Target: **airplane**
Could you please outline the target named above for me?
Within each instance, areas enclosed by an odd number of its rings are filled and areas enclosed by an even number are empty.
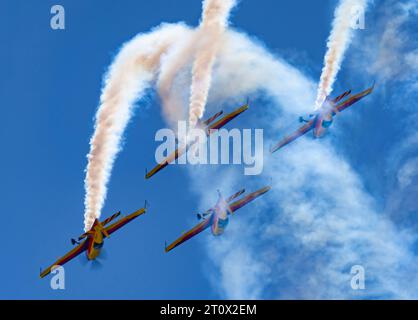
[[[245,111],[249,108],[249,103],[247,100],[247,103],[230,113],[226,115],[222,118],[212,124],[211,123],[221,116],[224,112],[222,110],[217,113],[208,119],[204,121],[199,122],[198,127],[205,127],[206,135],[209,136],[216,130],[224,126]],[[176,160],[189,150],[191,146],[197,142],[193,141],[185,146],[181,146],[172,153],[166,157],[164,161],[155,166],[150,172],[146,172],[145,178],[148,179],[163,169],[167,166],[172,162]]]
[[[244,193],[245,189],[239,191],[225,200],[218,189],[218,199],[216,205],[208,210],[201,214],[197,214],[197,218],[202,221],[193,228],[187,232],[183,233],[179,238],[169,245],[165,247],[165,252],[168,252],[211,226],[211,231],[214,236],[219,236],[223,234],[229,222],[229,216],[242,207],[269,191],[272,187],[266,186],[232,203],[230,202]]]
[[[77,244],[77,246],[67,253],[67,254],[60,258],[45,270],[40,272],[40,278],[47,276],[53,269],[53,267],[63,265],[85,251],[88,260],[94,260],[100,255],[104,242],[104,237],[109,238],[111,234],[136,218],[146,212],[147,202],[144,207],[127,216],[123,217],[109,226],[107,226],[110,222],[117,218],[121,213],[120,211],[107,218],[102,221],[95,219],[91,229],[79,236],[77,240],[71,239],[73,245]]]
[[[304,122],[305,124],[293,133],[280,141],[275,145],[271,147],[270,152],[273,153],[310,131],[313,130],[313,134],[314,138],[319,138],[324,135],[326,131],[331,125],[333,121],[333,117],[354,104],[368,95],[372,93],[375,85],[355,95],[351,95],[351,90],[347,91],[333,99],[327,97],[322,106],[315,114],[311,114],[309,120],[306,120],[302,117],[299,118],[299,122]],[[341,102],[345,97],[349,98]]]

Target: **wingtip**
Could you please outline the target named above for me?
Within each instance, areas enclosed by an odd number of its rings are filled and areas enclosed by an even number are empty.
[[[217,193],[219,197],[222,197],[222,194],[220,190],[218,189],[217,188]]]

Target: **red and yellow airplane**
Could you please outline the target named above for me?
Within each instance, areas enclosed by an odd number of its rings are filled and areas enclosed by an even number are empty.
[[[229,222],[229,215],[232,215],[236,211],[250,202],[269,191],[272,187],[267,186],[254,192],[230,204],[230,202],[245,192],[244,188],[225,200],[218,190],[219,197],[215,206],[202,214],[197,214],[198,219],[202,221],[189,231],[184,233],[184,234],[168,246],[165,247],[165,251],[168,252],[211,226],[212,235],[218,236],[223,234]]]
[[[318,138],[322,136],[331,125],[333,121],[333,117],[354,104],[368,95],[372,93],[375,85],[355,95],[351,95],[351,90],[345,92],[334,99],[327,98],[320,109],[315,114],[311,114],[309,120],[306,120],[301,117],[299,119],[300,122],[304,122],[306,123],[292,134],[284,138],[270,149],[270,152],[273,153],[310,131],[313,130],[313,134],[314,138]],[[344,97],[349,97],[344,101],[340,102]]]
[[[200,122],[199,125],[201,127],[205,127],[206,135],[209,136],[216,130],[221,128],[238,116],[249,108],[249,103],[247,102],[246,104],[240,107],[212,124],[211,123],[222,115],[223,111],[217,113],[205,121]],[[190,149],[190,147],[196,143],[196,141],[193,141],[185,146],[179,147],[172,153],[166,157],[164,161],[155,166],[150,172],[146,172],[146,179],[150,178],[161,170],[180,157]]]
[[[104,243],[104,237],[109,238],[110,235],[119,229],[139,216],[146,212],[146,204],[143,208],[131,214],[120,219],[114,223],[106,227],[107,223],[108,224],[120,215],[119,211],[101,222],[96,218],[90,230],[78,237],[78,241],[74,239],[70,239],[73,245],[77,244],[77,246],[67,253],[67,254],[60,258],[49,267],[40,273],[40,277],[42,278],[49,274],[54,266],[61,266],[63,265],[85,251],[88,260],[95,260],[99,255]]]

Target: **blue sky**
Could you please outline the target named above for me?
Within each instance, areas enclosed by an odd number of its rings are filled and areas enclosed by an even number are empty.
[[[416,182],[418,171],[414,171],[414,153],[409,147],[413,142],[399,142],[415,134],[406,119],[414,117],[413,99],[417,92],[408,90],[414,79],[405,71],[399,71],[406,79],[388,81],[375,70],[367,69],[366,58],[376,60],[367,49],[366,40],[380,39],[385,25],[385,8],[395,4],[387,0],[371,6],[366,29],[355,41],[350,49],[335,88],[337,92],[350,86],[357,92],[377,78],[386,86],[348,116],[339,118],[334,131],[322,142],[306,140],[283,156],[283,173],[268,159],[266,175],[277,174],[277,179],[302,175],[300,180],[309,182],[308,174],[332,181],[345,178],[343,185],[353,189],[355,207],[331,202],[333,208],[372,212],[344,230],[359,230],[365,234],[384,219],[381,229],[408,241],[409,246],[394,241],[391,249],[402,254],[402,261],[389,261],[378,246],[369,252],[364,250],[350,262],[344,251],[333,250],[333,233],[327,234],[313,249],[300,240],[307,225],[294,220],[284,221],[301,193],[307,202],[328,197],[325,183],[308,190],[297,183],[286,185],[286,200],[274,192],[274,200],[282,200],[283,207],[263,201],[257,207],[242,209],[226,238],[213,240],[208,234],[202,235],[169,254],[164,254],[164,240],[170,241],[196,222],[193,214],[215,199],[220,177],[228,175],[228,168],[223,168],[216,179],[204,174],[197,179],[184,168],[170,167],[148,181],[144,181],[144,171],[154,163],[155,131],[165,126],[158,99],[152,91],[141,101],[125,135],[124,149],[117,159],[109,186],[109,191],[102,218],[120,210],[127,215],[143,206],[145,199],[150,203],[149,211],[105,243],[107,258],[97,270],[77,259],[66,265],[66,290],[50,290],[49,279],[39,280],[38,271],[72,248],[69,239],[82,233],[84,205],[84,172],[95,111],[99,102],[103,74],[122,44],[138,33],[146,32],[163,22],[185,22],[191,26],[197,26],[201,12],[201,2],[194,0],[121,1],[59,1],[66,9],[66,30],[54,31],[49,27],[50,9],[55,1],[18,1],[1,1],[0,33],[6,44],[0,54],[0,95],[2,99],[3,120],[0,132],[3,153],[0,162],[0,189],[3,217],[3,230],[0,298],[90,299],[221,298],[353,297],[353,293],[335,289],[329,274],[337,269],[343,274],[350,263],[362,263],[362,257],[374,255],[384,269],[371,276],[371,290],[358,297],[399,297],[401,290],[390,281],[382,281],[379,275],[394,266],[402,272],[398,277],[415,280],[410,263],[401,263],[415,259],[414,217],[417,207],[408,194],[416,191],[413,181],[399,187],[400,170],[410,163],[404,172],[414,172],[405,178]],[[321,1],[321,7],[312,1],[241,0],[231,18],[232,26],[256,38],[269,52],[297,68],[308,81],[315,83],[320,75],[325,49],[336,1]],[[269,139],[273,140],[296,125],[296,114],[284,106],[267,114],[281,114],[283,120],[276,126],[269,124]],[[252,117],[262,117],[265,110],[256,106],[263,104],[274,105],[277,101],[259,93],[254,99],[253,113],[247,112],[238,123],[242,126],[252,122]],[[309,264],[303,260],[308,259],[314,268],[324,267],[324,283],[312,276],[297,284],[298,274],[308,274]],[[247,183],[255,188],[262,183],[255,178],[240,177],[235,183],[227,183],[228,193]],[[307,153],[314,159],[320,154],[324,168],[303,163],[298,172],[295,163]],[[377,231],[359,239],[358,248],[383,241]],[[415,32],[416,26],[400,24],[406,38]],[[287,226],[293,233],[279,233],[268,226]],[[246,268],[229,271],[230,265],[235,260]],[[259,237],[261,230],[271,232],[258,242],[250,240]],[[407,92],[397,99],[387,99],[403,90]],[[278,264],[277,268],[265,268],[269,261]],[[312,285],[329,289],[327,295]],[[295,269],[291,272],[278,266],[285,265]],[[309,294],[305,295],[300,288],[306,285]],[[326,210],[330,204],[317,201]],[[409,212],[400,218],[397,211]],[[264,284],[258,284],[263,277],[269,280]],[[373,273],[374,265],[365,258]],[[400,52],[413,49],[400,46]],[[322,225],[314,224],[315,230],[319,231]],[[311,244],[317,240],[312,234]],[[342,268],[336,261],[344,261]],[[257,249],[263,256],[256,256]]]

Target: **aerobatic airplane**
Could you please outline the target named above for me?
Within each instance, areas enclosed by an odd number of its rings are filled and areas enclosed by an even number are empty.
[[[205,127],[206,135],[209,136],[216,130],[221,128],[238,116],[249,108],[249,104],[247,100],[247,103],[215,122],[216,123],[210,124],[222,115],[223,111],[217,113],[205,121],[200,122],[197,126]],[[171,163],[176,160],[188,151],[192,145],[196,144],[196,140],[184,146],[178,148],[172,153],[166,157],[164,161],[155,166],[150,172],[146,172],[146,179],[150,178]]]
[[[298,118],[300,122],[304,122],[306,123],[292,134],[284,138],[270,149],[270,152],[273,153],[302,136],[311,130],[313,130],[313,134],[314,138],[318,138],[322,136],[331,125],[333,121],[333,117],[354,104],[368,95],[372,93],[375,85],[362,92],[355,95],[351,95],[351,90],[345,92],[334,99],[330,99],[327,97],[321,108],[314,114],[310,114],[310,119],[306,120],[302,117]],[[340,102],[344,97],[349,97],[344,101]]]
[[[218,190],[218,200],[215,206],[202,214],[197,214],[198,219],[202,221],[189,231],[185,233],[171,244],[165,247],[165,251],[167,252],[178,246],[211,226],[212,235],[217,236],[222,235],[229,222],[229,215],[232,215],[236,211],[250,202],[269,191],[272,187],[266,186],[232,203],[229,203],[245,192],[244,188],[225,200]]]
[[[81,235],[77,240],[71,239],[73,245],[77,244],[77,246],[67,253],[67,254],[60,258],[49,267],[40,273],[40,277],[42,278],[49,274],[54,266],[61,266],[74,258],[86,250],[86,255],[88,260],[95,260],[99,255],[104,243],[104,237],[109,238],[110,235],[119,229],[139,216],[146,212],[146,204],[144,207],[133,213],[120,219],[107,227],[105,226],[115,219],[120,215],[119,211],[101,222],[96,218],[90,230]]]

